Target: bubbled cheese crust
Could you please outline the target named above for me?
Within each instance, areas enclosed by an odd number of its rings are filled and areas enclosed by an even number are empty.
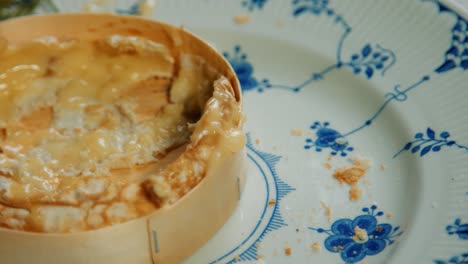
[[[216,157],[216,146],[226,137],[239,140],[238,145],[243,145],[242,118],[239,104],[234,97],[230,83],[200,58],[180,53],[180,61],[176,63],[169,49],[162,45],[140,38],[115,35],[92,42],[46,38],[20,46],[7,48],[0,51],[0,169],[0,226],[13,229],[40,232],[73,232],[95,229],[131,220],[148,214],[157,209],[174,203],[193,188],[203,179],[210,161]]]

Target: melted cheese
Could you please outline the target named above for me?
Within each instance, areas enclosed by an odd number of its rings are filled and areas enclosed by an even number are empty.
[[[237,138],[243,137],[240,130],[242,124],[239,106],[232,94],[232,88],[227,80],[218,81],[212,100],[213,82],[220,75],[200,58],[182,54],[179,73],[173,82],[175,63],[168,48],[157,43],[135,37],[111,36],[94,42],[45,38],[21,46],[1,48],[0,62],[0,226],[16,229],[41,232],[72,232],[97,228],[122,222],[145,215],[158,208],[175,202],[202,180],[207,168],[207,163],[213,155],[216,144],[220,144],[222,135]],[[187,122],[202,114],[202,118],[193,127],[192,136]],[[244,145],[240,141],[234,144]]]

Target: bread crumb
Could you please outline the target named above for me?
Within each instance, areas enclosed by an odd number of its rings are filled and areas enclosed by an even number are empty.
[[[239,256],[235,255],[237,256],[234,256],[234,261],[236,261],[236,262],[240,260]]]
[[[332,211],[330,207],[322,201],[320,201],[322,208],[326,209],[325,210],[324,216],[325,214],[326,218],[327,216],[328,222],[331,222],[331,217]]]
[[[275,199],[271,198],[268,203],[269,206],[272,206],[276,204],[276,203]]]
[[[304,133],[304,131],[300,129],[292,129],[291,131],[291,135],[296,136],[302,136]]]
[[[258,254],[257,257],[257,259],[263,259],[264,257],[264,255],[262,254]]]
[[[326,167],[324,168],[326,168],[330,170],[331,168],[332,170],[332,165],[328,162],[322,164]]]
[[[358,226],[357,225],[354,229],[354,236],[352,238],[353,240],[358,241],[367,241],[368,239],[368,235],[366,230],[364,229],[362,229]],[[382,228],[383,227],[380,227],[380,231]],[[378,225],[376,229],[379,227]]]
[[[361,165],[352,164],[354,165],[350,165],[340,168],[336,169],[333,175],[340,183],[346,183],[350,185],[355,185],[360,179],[360,178],[364,176],[366,172],[366,167],[365,167]]]
[[[319,243],[318,242],[314,242],[312,245],[312,249],[316,251],[322,250],[321,249],[321,247]]]
[[[333,157],[332,155],[329,155],[327,159],[327,161],[331,161]]]
[[[388,213],[387,212],[386,217],[389,219],[393,218],[393,214],[392,213]]]
[[[383,172],[385,169],[385,165],[383,163],[380,165],[380,168]]]
[[[352,186],[350,190],[349,191],[349,200],[352,201],[356,201],[360,199],[362,194],[361,190],[360,188],[356,186]]]
[[[289,247],[288,247],[284,249],[284,254],[287,256],[291,256],[292,252],[292,249]]]
[[[340,251],[344,249],[343,246],[339,245],[340,246],[335,246],[333,247],[333,251],[336,252]]]
[[[250,22],[251,18],[250,15],[246,14],[241,14],[243,15],[234,16],[233,21],[235,22],[233,23],[240,24],[245,24],[249,22]]]
[[[256,249],[260,249],[261,247],[261,246],[260,242],[259,242],[255,243],[255,245]]]
[[[260,139],[257,138],[255,141],[255,142],[258,146],[260,143]]]
[[[277,20],[276,23],[276,27],[280,28],[283,27],[284,27],[284,21],[280,20]]]

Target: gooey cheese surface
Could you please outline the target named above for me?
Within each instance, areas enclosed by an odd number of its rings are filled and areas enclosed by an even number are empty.
[[[220,76],[199,58],[182,55],[178,67],[169,49],[162,45],[140,38],[114,35],[90,43],[71,39],[64,40],[48,37],[19,46],[0,45],[0,226],[13,229],[40,232],[71,232],[94,229],[130,220],[147,214],[167,203],[173,203],[201,181],[206,169],[206,164],[217,141],[217,129],[239,129],[242,122],[241,114],[228,82],[221,83],[205,110],[205,105],[213,90],[213,81]],[[190,129],[187,122],[196,122],[192,117],[203,114],[203,110],[219,113]],[[200,126],[217,127],[207,131]],[[236,130],[235,137],[244,137]],[[197,141],[190,144],[190,136]],[[210,120],[221,117],[226,120]],[[204,145],[198,141],[208,142]]]

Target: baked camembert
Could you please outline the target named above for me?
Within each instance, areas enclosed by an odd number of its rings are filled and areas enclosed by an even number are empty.
[[[229,142],[234,153],[244,146],[242,128],[243,116],[229,81],[199,57],[173,51],[161,44],[139,37],[112,35],[93,41],[45,37],[20,45],[9,45],[6,40],[0,38],[0,226],[12,229],[39,232],[73,232],[96,229],[144,216],[159,208],[173,204],[192,189],[203,179],[210,161],[221,155],[215,146]]]

